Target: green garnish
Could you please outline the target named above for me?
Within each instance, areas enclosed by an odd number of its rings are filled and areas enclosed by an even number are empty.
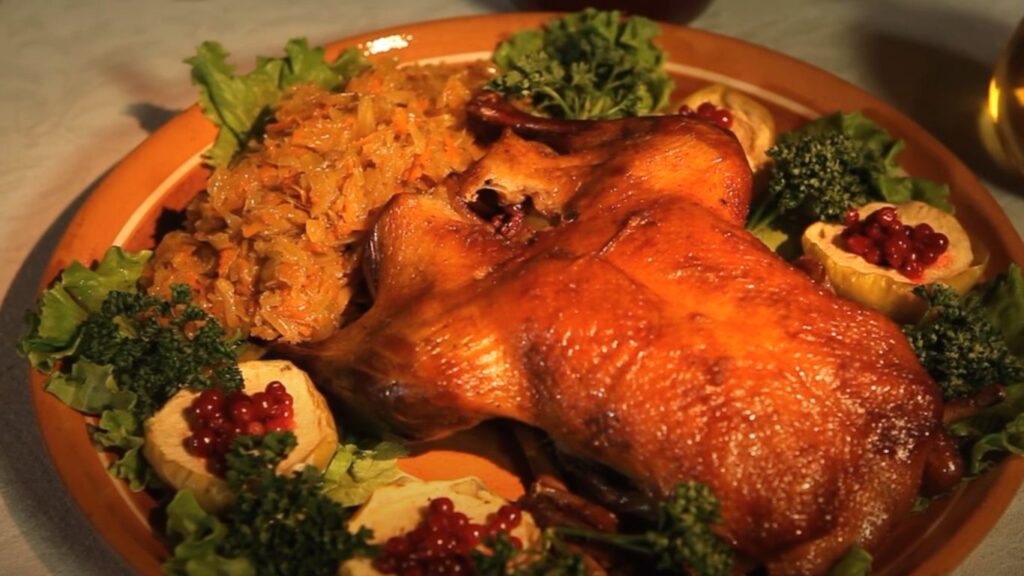
[[[650,559],[659,574],[678,574],[682,572],[699,576],[727,576],[732,573],[732,552],[728,544],[715,534],[713,527],[722,521],[718,499],[708,486],[694,482],[686,482],[678,485],[672,495],[658,504],[657,523],[653,529],[641,534],[613,534],[580,528],[559,527],[551,528],[542,547],[538,550],[524,550],[521,556],[512,557],[500,539],[493,542],[496,558],[482,559],[474,556],[476,564],[491,571],[483,574],[500,574],[499,568],[522,561],[528,563],[513,574],[533,575],[562,574],[556,570],[565,570],[570,574],[579,574],[584,569],[582,559],[564,546],[564,540],[576,538],[600,542],[637,553]],[[538,565],[538,569],[529,568],[529,563]],[[499,552],[508,558],[498,557]]]
[[[325,62],[323,48],[310,48],[304,38],[291,39],[286,45],[284,58],[258,57],[255,69],[244,75],[237,75],[233,67],[227,63],[228,52],[217,42],[205,42],[198,47],[196,55],[184,61],[192,66],[192,80],[200,89],[199,103],[203,112],[220,130],[213,146],[206,154],[207,160],[214,166],[225,166],[253,139],[259,136],[287,88],[299,84],[314,83],[331,90],[337,89],[367,66],[367,61],[361,52],[353,48],[344,51],[333,61]]]
[[[989,468],[1001,457],[1007,454],[1024,455],[1024,384],[1017,384],[1007,388],[1007,397],[997,405],[978,414],[953,424],[949,431],[956,437],[973,439],[969,452],[967,477],[976,477]]]
[[[871,573],[873,558],[868,552],[859,546],[853,546],[829,571],[827,576],[866,576]]]
[[[90,269],[75,260],[65,269],[58,280],[43,294],[38,303],[37,311],[29,315],[30,329],[28,334],[19,340],[18,351],[30,360],[33,367],[45,372],[51,372],[60,359],[74,353],[77,347],[80,326],[91,314],[97,314],[110,291],[134,292],[143,269],[153,254],[149,251],[130,253],[118,247],[109,248],[94,269]]]
[[[346,507],[362,505],[376,489],[391,484],[403,475],[397,464],[399,458],[405,456],[408,452],[402,445],[387,441],[382,441],[370,449],[363,449],[352,443],[347,443],[339,446],[324,473],[324,494]]]
[[[226,457],[228,485],[237,496],[220,520],[200,520],[208,539],[217,541],[203,552],[211,562],[247,562],[260,575],[334,575],[341,562],[355,556],[373,555],[375,548],[367,542],[372,533],[364,528],[353,534],[347,530],[350,511],[323,494],[323,478],[316,468],[308,466],[291,475],[277,475],[274,469],[296,445],[296,438],[291,432],[272,432],[261,437],[241,436],[236,439]],[[184,560],[188,561],[178,543],[174,549],[175,557],[164,567],[174,569]],[[172,523],[183,521],[179,512],[169,516],[168,532],[172,533]]]
[[[1021,357],[1024,331],[1024,278],[1018,265],[1011,265],[1007,273],[980,287],[967,296],[973,317],[982,315],[989,326],[980,332],[989,338],[975,343],[976,350],[986,350],[988,342],[999,339],[1002,343],[992,345],[995,349],[993,367],[983,365],[980,377],[993,374],[1001,377],[998,383],[1004,384],[1004,397],[1001,401],[949,426],[950,433],[966,445],[968,476],[977,476],[993,465],[1001,456],[1008,453],[1024,455],[1024,373],[1021,368],[1024,362]]]
[[[1011,352],[1018,356],[1024,356],[1024,277],[1020,267],[1013,263],[1005,274],[983,286],[981,299],[984,303],[984,308],[989,319],[1002,334]]]
[[[657,558],[657,568],[664,570],[676,570],[680,566],[686,566],[695,574],[706,576],[727,575],[732,573],[732,555],[729,546],[714,534],[712,527],[721,522],[719,501],[708,486],[688,481],[677,486],[672,496],[660,505],[656,530],[643,536]]]
[[[619,12],[588,9],[548,22],[542,30],[528,30],[516,33],[497,47],[493,56],[500,73],[486,87],[514,99],[527,99],[535,112],[558,118],[583,119],[606,119],[649,114],[666,105],[674,83],[662,67],[666,55],[652,41],[661,31],[652,20],[636,16],[623,19]]]
[[[588,570],[582,555],[569,549],[563,541],[558,537],[554,528],[545,529],[539,544],[526,549],[515,548],[507,533],[499,532],[495,537],[485,540],[484,545],[490,550],[488,554],[475,549],[471,555],[476,576],[587,576]]]
[[[974,291],[961,298],[953,289],[941,284],[914,287],[914,293],[928,304],[928,311],[918,324],[903,328],[921,363],[939,386],[946,400],[965,398],[992,384],[1009,384],[1024,381],[1024,361],[1011,353],[1003,334],[989,318],[980,292]]]
[[[239,340],[229,339],[217,321],[191,302],[191,291],[186,285],[174,285],[170,301],[136,292],[110,292],[99,313],[92,315],[82,323],[78,356],[96,364],[111,366],[119,389],[135,393],[137,398],[133,412],[141,421],[151,415],[177,392],[184,388],[198,390],[216,387],[225,390],[241,389],[242,379],[236,360]]]
[[[393,481],[400,474],[394,460],[405,454],[405,448],[386,440],[365,451],[350,443],[339,447],[331,466],[322,474],[313,466],[291,475],[276,475],[275,468],[295,446],[296,438],[292,432],[272,432],[260,437],[241,436],[236,439],[226,457],[226,479],[236,498],[220,519],[202,510],[190,491],[180,490],[167,508],[168,517],[167,532],[174,542],[173,555],[163,566],[165,574],[221,574],[228,576],[304,574],[336,574],[339,563],[357,556],[372,556],[377,549],[368,543],[373,534],[366,527],[352,534],[346,529],[351,513],[375,489]]]
[[[192,492],[188,490],[182,490],[177,493],[166,508],[167,518],[166,531],[168,536],[175,544],[172,549],[172,556],[162,564],[162,572],[167,575],[198,576],[208,575],[225,576],[256,576],[256,570],[250,559],[244,557],[228,558],[218,553],[218,548],[222,546],[228,532],[228,527],[215,516],[202,509]]]
[[[30,317],[30,332],[19,341],[19,350],[39,369],[50,374],[44,388],[78,411],[99,416],[98,424],[90,427],[94,443],[121,456],[110,468],[114,476],[127,480],[132,490],[140,490],[153,481],[151,471],[139,452],[143,442],[142,422],[182,387],[201,389],[215,386],[228,390],[241,387],[241,377],[236,361],[239,342],[228,339],[217,321],[190,302],[191,292],[185,285],[173,288],[170,302],[138,292],[137,283],[150,252],[131,254],[116,247],[109,249],[93,271],[74,261],[40,300],[38,311]]]
[[[774,160],[767,189],[752,206],[745,226],[774,249],[800,235],[809,223],[820,220],[834,222],[840,221],[848,209],[876,201],[901,203],[917,199],[951,213],[953,208],[948,199],[948,187],[925,179],[905,176],[895,158],[904,146],[903,141],[893,139],[886,131],[859,112],[845,114],[837,113],[817,119],[793,131],[780,135],[776,144],[766,152]]]

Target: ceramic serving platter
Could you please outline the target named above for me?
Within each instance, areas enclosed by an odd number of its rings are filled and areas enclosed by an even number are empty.
[[[992,251],[989,274],[1004,270],[1011,261],[1024,263],[1024,245],[1004,213],[978,180],[950,151],[907,117],[863,91],[823,71],[783,55],[741,41],[691,29],[664,24],[659,42],[669,55],[668,71],[675,76],[680,95],[712,83],[725,83],[762,101],[773,113],[780,131],[790,129],[816,116],[835,111],[861,110],[908,144],[900,160],[911,174],[949,183],[960,221]],[[115,167],[77,213],[51,259],[43,282],[48,283],[73,260],[94,261],[112,244],[134,250],[152,247],[157,220],[164,209],[180,209],[204,186],[208,174],[200,155],[212,142],[216,131],[194,106],[163,126]],[[156,503],[149,494],[134,494],[106,472],[107,456],[97,452],[88,438],[85,418],[42,390],[43,376],[34,372],[30,383],[38,420],[49,452],[69,491],[104,538],[140,573],[156,574],[167,551],[166,543],[154,527]],[[951,571],[985,536],[1016,493],[1024,476],[1024,459],[1013,458],[903,524],[889,540],[893,544],[876,555],[875,574],[939,574]],[[327,47],[329,58],[348,47],[358,46],[372,58],[396,58],[403,62],[461,62],[488,58],[497,43],[517,30],[540,26],[552,14],[520,13],[428,22],[378,31],[336,42]],[[430,480],[476,475],[504,496],[514,498],[523,493],[526,467],[514,437],[501,425],[487,425],[447,440],[415,448],[413,456],[400,463],[406,471]],[[286,39],[268,37],[267,46],[276,46]]]

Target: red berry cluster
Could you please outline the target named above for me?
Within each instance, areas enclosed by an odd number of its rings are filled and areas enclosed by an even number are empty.
[[[373,566],[382,573],[406,576],[433,576],[474,573],[471,553],[483,541],[500,533],[508,533],[520,524],[522,517],[521,509],[511,504],[504,505],[483,524],[472,523],[465,514],[455,511],[453,501],[445,496],[431,501],[424,519],[409,533],[388,539],[378,557],[374,559]],[[510,536],[510,542],[518,549],[523,545],[518,538]]]
[[[873,212],[861,221],[856,209],[849,209],[845,216],[845,227],[841,235],[845,249],[861,257],[869,263],[896,269],[903,275],[912,279],[919,278],[927,267],[937,261],[940,256],[948,250],[949,241],[946,235],[935,231],[926,223],[921,223],[914,226],[906,225],[901,222],[895,207],[884,207]]]
[[[678,113],[685,117],[698,117],[715,123],[726,129],[730,129],[733,122],[733,115],[727,108],[719,108],[708,102],[702,102],[695,111],[686,105],[681,106]]]
[[[185,445],[188,452],[207,461],[207,467],[210,472],[219,475],[223,471],[225,454],[236,436],[261,436],[268,432],[292,430],[295,425],[293,417],[293,399],[282,382],[274,381],[267,385],[264,392],[257,392],[251,396],[243,391],[234,391],[226,395],[222,391],[215,389],[204,390],[193,400],[187,412],[191,435],[186,438]]]

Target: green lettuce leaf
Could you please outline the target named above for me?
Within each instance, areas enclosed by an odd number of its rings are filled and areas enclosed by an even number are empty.
[[[138,279],[152,254],[149,250],[131,253],[117,247],[110,247],[93,270],[75,261],[67,268],[53,286],[44,292],[37,311],[31,314],[29,333],[20,339],[18,347],[20,353],[28,358],[34,368],[47,372],[53,371],[59,359],[74,353],[81,324],[91,314],[99,312],[102,303],[111,291],[135,292]]]
[[[782,258],[789,261],[795,260],[802,254],[801,237],[803,226],[794,223],[792,219],[782,216],[767,221],[758,226],[749,229],[750,233],[757,238],[766,246]]]
[[[31,359],[32,365],[50,373],[43,388],[75,410],[99,417],[97,424],[88,426],[92,440],[100,449],[116,454],[118,458],[110,467],[111,474],[126,481],[133,491],[157,484],[157,480],[140,451],[144,441],[142,422],[182,387],[202,388],[219,384],[225,389],[242,386],[235,358],[236,342],[226,336],[217,322],[192,303],[188,287],[174,286],[170,302],[138,292],[138,281],[152,253],[148,252],[130,253],[113,246],[92,270],[74,261],[42,296],[37,312],[32,315],[30,332],[19,343],[19,350]],[[188,322],[201,322],[203,327],[186,334]]]
[[[328,89],[336,89],[367,66],[365,58],[357,49],[349,49],[330,62],[325,61],[323,48],[310,48],[304,38],[290,40],[285,47],[286,56],[282,58],[259,57],[253,70],[243,75],[236,74],[234,67],[227,63],[229,53],[217,42],[205,42],[198,47],[196,55],[184,61],[191,66],[192,82],[199,87],[199,104],[203,112],[219,129],[215,143],[205,156],[213,166],[227,166],[238,151],[244,148],[250,140],[258,136],[287,88],[300,83],[316,83]]]
[[[201,508],[191,491],[183,490],[178,492],[167,507],[167,535],[174,543],[172,555],[162,566],[163,573],[174,576],[255,576],[257,570],[247,558],[227,558],[218,554],[217,549],[227,535],[227,527],[214,516]]]
[[[125,480],[132,491],[140,491],[155,484],[157,480],[150,466],[141,453],[144,440],[141,424],[127,407],[122,409],[108,409],[103,411],[97,425],[90,427],[93,442],[102,449],[114,451],[120,455],[118,459],[110,465],[109,470],[113,476]]]
[[[903,203],[915,200],[929,204],[949,213],[954,213],[954,207],[949,201],[949,187],[945,184],[906,175],[896,158],[905,149],[905,142],[891,137],[889,133],[858,111],[850,113],[833,115],[825,118],[833,118],[831,124],[848,137],[860,143],[872,156],[882,159],[881,165],[874,171],[873,180],[882,200],[893,203]]]
[[[871,157],[879,159],[880,163],[871,169],[872,177],[880,199],[892,203],[904,203],[914,200],[924,202],[952,214],[955,208],[949,201],[949,187],[944,184],[906,175],[896,158],[905,148],[905,142],[894,138],[884,129],[859,111],[844,114],[833,114],[812,122],[814,130],[823,131],[836,130],[861,144]]]
[[[969,477],[975,477],[994,465],[1003,454],[1024,454],[1024,382],[1006,382],[1003,400],[951,425],[948,432],[966,444],[969,457],[967,473]],[[1002,333],[1012,353],[1018,356],[1024,355],[1024,279],[1018,266],[1013,263],[1006,273],[976,289],[980,291],[982,304],[988,318]]]
[[[99,365],[80,358],[73,366],[69,373],[54,373],[44,385],[46,390],[74,409],[87,414],[96,415],[111,407],[127,410],[135,404],[135,394],[128,391],[119,390],[113,375],[113,367],[109,365]]]
[[[285,51],[287,55],[284,61],[281,80],[281,85],[285,88],[295,85],[307,83],[317,84],[329,90],[339,89],[351,78],[355,76],[368,66],[365,56],[356,49],[345,50],[334,60],[329,62],[324,59],[324,49],[320,47],[310,48],[305,38],[292,39],[286,44]]]
[[[866,576],[871,574],[873,559],[871,555],[865,550],[858,546],[853,546],[830,570],[827,576]]]
[[[384,441],[369,449],[362,449],[354,444],[345,444],[339,447],[324,473],[324,494],[344,506],[355,506],[364,503],[376,489],[394,482],[405,475],[397,466],[398,459],[406,455],[407,451],[400,444]]]
[[[89,316],[88,311],[78,305],[66,290],[58,284],[44,292],[39,301],[38,311],[28,313],[29,332],[18,341],[18,352],[29,360],[33,368],[46,372],[52,372],[59,360],[73,354],[77,346],[78,329]]]
[[[134,416],[129,410],[119,409],[104,410],[97,425],[93,429],[93,440],[101,447],[107,449],[113,448],[130,449],[142,446],[142,437],[136,434],[140,428],[139,424]]]
[[[102,448],[116,452],[120,457],[109,467],[112,474],[127,481],[132,490],[141,490],[156,480],[139,451],[143,442],[140,424],[131,412],[137,400],[135,393],[119,389],[113,374],[114,366],[97,364],[81,358],[69,358],[75,361],[63,371],[55,370],[60,359],[75,355],[81,336],[82,325],[92,315],[100,313],[103,303],[112,291],[136,293],[138,280],[151,255],[149,251],[130,253],[118,247],[111,247],[92,270],[76,261],[67,267],[53,286],[44,292],[37,311],[30,317],[30,332],[19,341],[19,351],[28,358],[34,367],[51,373],[43,388],[73,408],[90,415],[101,415],[97,425],[89,427],[94,442]]]
[[[1006,273],[987,285],[983,299],[990,319],[993,323],[1004,335],[1011,351],[1018,355],[1024,355],[1024,279],[1020,267],[1013,263]]]
[[[141,453],[141,436],[140,441],[138,446],[124,451],[117,460],[108,467],[108,471],[115,477],[127,482],[131,491],[138,492],[148,488],[154,488],[161,485],[148,462]]]
[[[954,207],[949,200],[949,189],[947,185],[920,178],[905,176],[893,176],[883,175],[876,179],[879,190],[884,200],[891,203],[905,203],[911,201],[919,201],[933,206],[948,213],[954,213]]]
[[[995,464],[1001,455],[1006,453],[1023,454],[1024,449],[1024,382],[1006,387],[1004,400],[973,415],[953,423],[948,428],[952,436],[967,440],[968,467],[967,472],[968,477],[976,477]]]
[[[855,111],[844,114],[834,114],[825,120],[825,129],[837,129],[849,137],[861,143],[876,156],[884,159],[887,167],[892,168],[898,167],[895,157],[904,149],[905,145],[903,141],[892,139],[887,131],[859,111]]]
[[[61,283],[80,306],[90,313],[98,313],[109,292],[114,291],[135,292],[139,278],[152,255],[151,251],[145,250],[134,253],[128,252],[119,247],[111,247],[92,270],[75,261],[64,270]]]
[[[978,474],[991,465],[993,458],[1001,453],[1010,453],[1024,456],[1024,413],[1017,415],[1013,420],[1009,421],[1002,430],[984,436],[973,445],[971,451],[970,469],[973,474]]]

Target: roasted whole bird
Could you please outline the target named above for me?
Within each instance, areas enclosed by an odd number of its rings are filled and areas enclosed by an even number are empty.
[[[751,175],[742,150],[729,132],[698,120],[667,116],[596,122],[565,122],[534,118],[511,110],[493,95],[473,102],[471,113],[482,126],[505,131],[486,156],[452,184],[450,203],[426,196],[398,195],[382,210],[366,245],[366,272],[375,300],[367,313],[329,339],[303,351],[322,386],[411,438],[437,437],[500,416],[541,428],[565,452],[609,466],[655,497],[684,480],[708,483],[722,502],[722,534],[744,556],[775,574],[823,573],[855,543],[872,549],[911,506],[922,486],[943,489],[959,464],[940,422],[942,406],[939,390],[919,364],[898,327],[881,315],[835,296],[768,250],[742,228],[751,195]],[[527,205],[556,225],[534,232],[498,227],[469,208],[482,189],[491,190],[505,207]]]

